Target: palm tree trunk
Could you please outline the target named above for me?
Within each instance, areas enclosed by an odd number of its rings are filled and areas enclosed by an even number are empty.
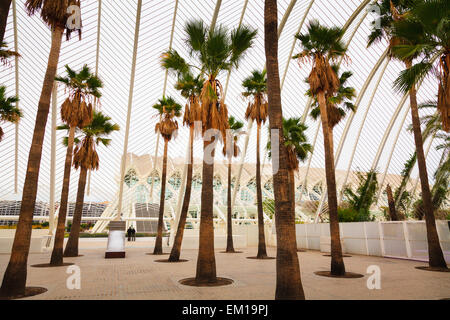
[[[165,138],[164,147],[163,165],[161,185],[160,200],[159,215],[158,220],[157,235],[153,254],[157,255],[159,254],[163,254],[162,245],[162,235],[163,231],[165,198],[166,181],[167,169],[167,156],[168,142]]]
[[[395,203],[391,188],[389,184],[388,184],[386,188],[388,203],[389,209],[389,213],[391,221],[398,221],[398,217],[396,211]]]
[[[196,279],[197,283],[214,282],[217,280],[216,275],[216,268],[214,248],[214,233],[213,210],[213,185],[214,163],[214,157],[215,151],[212,150],[211,155],[204,152],[203,161],[202,174],[201,208],[199,239],[199,247],[196,272]],[[204,141],[204,151],[207,150],[208,145],[213,142],[208,141]],[[212,161],[208,158],[212,155]],[[210,164],[207,162],[213,162]]]
[[[72,224],[69,236],[64,252],[64,257],[78,257],[78,248],[80,228],[82,216],[83,207],[84,203],[84,198],[86,182],[87,174],[87,169],[81,166],[77,194],[75,210],[74,211]]]
[[[319,92],[318,95],[324,140],[325,160],[325,164],[327,188],[328,202],[330,224],[331,246],[331,274],[337,276],[345,274],[345,267],[342,255],[337,208],[337,201],[336,186],[334,162],[334,157],[332,148],[333,144],[333,135],[329,126],[327,109],[326,104],[326,100],[324,92]]]
[[[193,170],[193,153],[194,131],[194,126],[190,126],[190,134],[189,141],[190,145],[189,150],[189,161],[187,171],[187,176],[185,192],[183,202],[179,223],[177,227],[177,230],[173,245],[168,261],[173,262],[179,261],[182,243],[184,232],[190,201],[192,184]]]
[[[267,258],[266,245],[265,240],[264,219],[262,203],[261,175],[260,168],[260,133],[261,125],[259,122],[257,125],[257,140],[256,153],[257,151],[256,160],[256,187],[257,199],[258,221],[258,248],[257,259],[262,259]]]
[[[229,157],[228,161],[228,175],[227,196],[227,243],[226,252],[229,253],[233,253],[235,252],[233,242],[232,221],[232,217],[231,196],[231,181],[232,161],[232,157]]]
[[[425,157],[423,147],[423,142],[420,124],[415,85],[410,90],[410,100],[412,120],[412,124],[416,149],[417,159],[422,192],[423,208],[425,212],[425,218],[427,230],[428,251],[429,257],[429,266],[436,268],[447,268],[444,256],[440,245],[439,238],[436,227],[435,219],[434,215],[430,189],[428,181],[428,176]],[[413,63],[409,62],[405,62],[406,68],[410,69]]]
[[[66,217],[67,213],[68,201],[70,182],[70,176],[72,163],[73,145],[74,141],[75,127],[71,126],[69,132],[68,144],[67,148],[64,171],[63,182],[59,212],[58,217],[57,227],[55,235],[55,240],[50,262],[51,265],[63,265],[63,250],[65,229]]]
[[[277,0],[265,0],[264,20],[265,42],[265,50],[267,70],[268,104],[269,123],[271,129],[277,129],[279,133],[279,158],[272,159],[272,164],[278,160],[278,170],[273,172],[275,207],[275,220],[277,243],[276,278],[276,286],[275,299],[305,299],[304,293],[301,280],[300,271],[295,239],[295,216],[290,197],[291,193],[290,187],[287,183],[289,178],[289,173],[287,167],[287,151],[283,144],[282,114],[279,73],[278,66],[278,40],[277,29],[278,25],[277,12]]]
[[[21,209],[9,263],[4,275],[0,292],[0,296],[9,297],[13,297],[23,295],[25,291],[27,272],[27,260],[29,251],[32,229],[32,223],[37,191],[40,165],[46,125],[50,106],[50,102],[54,79],[56,74],[59,58],[63,32],[63,29],[58,28],[52,32],[52,39],[46,72],[40,97],[31,145],[29,155],[25,180],[22,195]]]
[[[0,43],[3,42],[4,38],[5,31],[6,29],[8,16],[10,7],[12,0],[4,0],[0,1]]]

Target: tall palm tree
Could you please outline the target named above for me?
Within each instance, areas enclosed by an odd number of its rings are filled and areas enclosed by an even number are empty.
[[[313,149],[312,145],[308,143],[307,137],[305,133],[308,128],[301,120],[300,118],[294,118],[284,119],[283,117],[283,131],[284,145],[287,150],[287,165],[289,172],[289,181],[291,193],[290,198],[295,213],[295,173],[299,168],[299,164],[307,159],[309,153],[311,153]],[[271,141],[269,140],[267,144],[268,156],[272,158],[271,145]]]
[[[162,63],[163,67],[170,71],[174,71],[178,77],[174,88],[180,91],[181,95],[188,100],[185,106],[185,110],[183,120],[183,124],[189,127],[189,158],[187,170],[186,185],[181,212],[174,241],[168,261],[171,262],[176,262],[180,260],[181,248],[190,200],[191,195],[193,171],[193,149],[195,129],[195,122],[201,123],[201,108],[199,99],[203,85],[204,80],[200,75],[194,76],[186,62],[174,49],[163,53]]]
[[[308,32],[305,34],[297,34],[296,37],[300,41],[303,51],[293,57],[301,62],[312,61],[312,70],[308,78],[309,89],[312,96],[316,97],[319,105],[324,140],[325,158],[325,164],[330,224],[331,246],[331,274],[334,276],[341,276],[345,275],[345,267],[342,256],[342,251],[339,232],[339,226],[337,210],[337,201],[333,141],[333,135],[332,128],[340,114],[335,106],[331,104],[328,98],[333,97],[340,87],[340,80],[329,61],[333,61],[345,54],[345,47],[341,39],[344,32],[342,28],[336,27],[329,28],[320,25],[318,21],[314,20],[308,24]]]
[[[167,170],[168,144],[178,129],[178,124],[176,117],[181,116],[181,112],[182,106],[175,101],[172,97],[164,97],[158,100],[158,103],[154,104],[152,107],[158,111],[160,118],[160,122],[157,123],[155,127],[155,132],[160,133],[164,140],[164,145],[163,164],[161,184],[160,200],[157,235],[153,254],[158,255],[163,254],[162,245],[162,238],[163,226],[166,182]]]
[[[279,134],[278,141],[279,150],[278,155],[278,160],[274,157],[271,165],[276,166],[275,160],[278,161],[278,170],[274,170],[273,178],[275,205],[275,220],[277,243],[276,278],[276,286],[275,299],[305,299],[301,278],[296,244],[295,225],[295,212],[290,197],[294,192],[289,184],[286,183],[289,175],[287,149],[283,143],[283,131],[282,116],[281,95],[278,60],[278,31],[277,0],[265,0],[264,15],[264,37],[267,72],[268,105],[269,125],[271,130],[277,130]]]
[[[75,139],[76,146],[74,152],[73,165],[75,169],[80,168],[80,172],[75,209],[73,215],[73,220],[68,240],[64,252],[64,257],[78,257],[78,248],[80,228],[84,201],[85,189],[87,174],[89,170],[97,170],[99,166],[99,158],[95,146],[101,144],[108,147],[112,139],[106,138],[115,131],[121,130],[119,125],[111,122],[111,118],[100,112],[94,111],[92,122],[78,131],[78,135]],[[59,130],[70,130],[69,125],[64,125],[57,128]],[[69,138],[65,137],[63,141],[67,147]]]
[[[38,106],[33,135],[28,160],[27,168],[24,185],[22,192],[21,208],[10,259],[4,275],[0,292],[0,296],[11,298],[25,295],[27,271],[27,261],[31,237],[32,227],[32,221],[36,198],[42,149],[45,131],[49,110],[52,90],[58,64],[62,39],[68,17],[67,8],[71,5],[75,4],[80,5],[79,0],[27,0],[25,4],[28,14],[32,15],[39,12],[43,21],[52,29],[52,38],[47,67]],[[66,34],[69,39],[73,30],[67,30]],[[79,31],[81,36],[81,28]]]
[[[65,227],[68,200],[74,141],[75,132],[76,128],[82,128],[90,124],[93,118],[93,114],[92,101],[101,97],[100,89],[103,85],[101,80],[91,72],[88,66],[84,65],[80,71],[76,72],[66,65],[67,77],[56,77],[55,80],[65,85],[69,95],[61,106],[61,118],[64,123],[69,126],[69,132],[65,162],[60,204],[54,244],[50,262],[51,266],[63,265],[63,251]]]
[[[229,123],[229,134],[227,138],[227,145],[224,146],[223,151],[224,156],[226,156],[228,160],[228,173],[227,196],[227,242],[226,253],[235,253],[233,242],[232,221],[231,191],[231,186],[232,158],[238,156],[240,152],[239,148],[237,144],[240,132],[243,126],[242,122],[238,121],[232,116],[230,116],[228,121]]]
[[[378,4],[380,11],[382,24],[380,28],[374,30],[369,37],[369,45],[384,38],[388,40],[391,56],[398,59],[404,63],[406,68],[395,81],[394,85],[398,90],[409,93],[412,121],[422,193],[422,197],[425,209],[429,262],[430,268],[447,268],[440,244],[433,212],[431,191],[429,186],[427,169],[423,146],[423,139],[420,126],[416,88],[416,83],[432,69],[432,64],[428,59],[413,66],[414,59],[422,54],[429,59],[431,55],[443,50],[440,59],[442,70],[439,89],[439,99],[443,117],[442,120],[445,128],[448,105],[450,100],[448,83],[446,82],[449,78],[448,65],[450,61],[449,33],[444,31],[443,24],[449,13],[449,5],[447,1],[395,0],[381,0]]]
[[[186,38],[185,42],[191,57],[194,61],[196,67],[207,78],[204,83],[200,94],[202,127],[202,133],[204,137],[204,151],[202,173],[201,211],[199,242],[199,252],[197,262],[196,276],[194,282],[197,286],[206,283],[217,283],[214,249],[213,200],[213,182],[215,146],[220,135],[226,141],[226,131],[228,127],[228,113],[224,98],[222,85],[218,78],[219,74],[223,71],[229,71],[238,66],[247,49],[251,47],[257,32],[244,25],[230,32],[223,26],[211,28],[206,27],[202,21],[190,21],[185,25]]]
[[[7,122],[14,123],[18,123],[23,115],[22,110],[18,108],[15,104],[19,101],[19,98],[15,96],[7,97],[6,94],[6,86],[0,86],[0,124]],[[0,126],[0,143],[4,135],[3,129]]]
[[[260,164],[260,136],[261,126],[266,121],[268,114],[267,91],[267,85],[266,70],[262,71],[254,70],[251,75],[244,80],[242,84],[245,90],[242,95],[245,97],[249,97],[250,99],[245,115],[246,120],[256,121],[257,127],[256,163],[256,187],[257,201],[258,223],[258,250],[256,258],[259,259],[263,259],[268,258],[266,248],[265,238],[262,194]]]
[[[10,7],[12,0],[4,0],[0,2],[0,43],[3,42],[4,37],[6,29],[8,16]]]

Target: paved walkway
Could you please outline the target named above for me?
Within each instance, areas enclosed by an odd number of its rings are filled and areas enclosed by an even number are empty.
[[[79,251],[83,256],[75,258],[66,258],[65,262],[75,262],[81,271],[81,289],[68,290],[66,283],[68,276],[67,267],[49,268],[28,268],[28,286],[45,286],[49,292],[27,299],[205,299],[273,299],[275,287],[275,260],[260,261],[245,258],[256,254],[256,248],[249,248],[238,254],[227,254],[216,252],[217,276],[233,278],[234,284],[225,287],[203,288],[182,286],[178,280],[195,275],[197,250],[184,250],[181,257],[189,260],[188,262],[171,264],[153,262],[166,256],[145,255],[152,250],[140,241],[132,245],[128,245],[126,259],[104,259],[104,249],[100,249],[92,241]],[[354,255],[344,259],[347,271],[365,274],[364,278],[354,279],[335,279],[314,275],[315,271],[328,270],[331,259],[316,251],[298,252],[300,261],[303,285],[307,299],[439,299],[450,298],[450,273],[429,272],[415,269],[415,266],[426,265],[421,262]],[[366,283],[370,275],[366,272],[369,265],[378,265],[381,270],[381,290],[369,290]],[[29,264],[47,263],[50,259],[50,253],[43,254],[30,254]],[[0,257],[0,276],[4,273],[9,256],[2,253]],[[275,255],[275,248],[268,248],[269,255]]]

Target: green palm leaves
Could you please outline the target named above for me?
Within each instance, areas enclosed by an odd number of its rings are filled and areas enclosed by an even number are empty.
[[[14,96],[10,97],[6,96],[6,86],[0,86],[0,123],[5,122],[17,123],[23,115],[22,110],[18,108],[15,104],[19,101],[19,98]],[[0,126],[0,141],[2,141],[4,133]]]
[[[232,116],[230,116],[228,120],[229,126],[229,136],[226,140],[228,143],[228,145],[224,145],[223,151],[223,155],[229,157],[227,158],[236,157],[239,155],[240,151],[239,147],[237,145],[238,139],[244,124],[236,119]]]
[[[308,26],[308,32],[305,34],[298,34],[295,36],[300,42],[303,50],[298,54],[293,57],[293,59],[298,59],[299,63],[303,63],[308,61],[312,61],[313,67],[308,79],[310,86],[311,93],[315,96],[318,92],[322,91],[329,95],[335,92],[339,87],[339,80],[336,74],[330,65],[329,61],[333,61],[340,57],[345,55],[345,46],[341,39],[344,33],[344,29],[337,27],[328,28],[322,25],[316,20],[312,20]]]
[[[303,124],[300,118],[294,118],[284,119],[283,117],[283,132],[284,144],[287,149],[288,153],[288,166],[289,170],[297,170],[299,167],[299,161],[305,161],[307,158],[309,153],[312,153],[313,149],[312,145],[308,143],[308,140],[306,134],[306,130],[309,128],[304,124]],[[269,138],[266,148],[268,151],[268,157],[271,158],[271,142]],[[269,130],[269,136],[270,134],[270,128]]]
[[[62,121],[70,126],[81,128],[89,124],[92,120],[92,100],[95,98],[100,98],[101,94],[99,90],[103,86],[102,82],[98,77],[91,73],[90,68],[86,65],[78,72],[75,71],[67,65],[65,65],[67,76],[63,77],[57,76],[55,80],[64,84],[69,91],[69,95],[63,103],[61,107],[61,115]]]
[[[158,103],[154,104],[152,107],[157,110],[160,116],[160,121],[156,124],[155,128],[155,132],[161,134],[166,141],[170,141],[174,133],[178,128],[178,123],[174,118],[181,116],[181,112],[182,106],[175,101],[172,97],[164,97],[158,100]]]
[[[111,139],[107,137],[114,132],[120,130],[119,125],[112,122],[110,117],[105,115],[101,112],[93,111],[93,118],[91,123],[81,129],[77,129],[76,135],[74,139],[76,146],[74,152],[73,166],[77,169],[81,167],[91,170],[97,170],[99,165],[99,160],[95,145],[101,144],[109,147]],[[57,130],[68,130],[70,129],[68,125],[62,125],[57,127]],[[68,144],[68,137],[63,137],[63,143],[66,147]]]

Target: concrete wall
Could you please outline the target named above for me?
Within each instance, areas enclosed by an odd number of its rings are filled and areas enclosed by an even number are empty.
[[[400,221],[396,222],[370,222],[340,223],[340,235],[344,253],[367,255],[392,257],[412,259],[424,261],[428,260],[426,230],[425,221]],[[307,249],[320,250],[324,252],[329,252],[330,235],[328,222],[319,224],[296,224],[296,233],[297,247]],[[440,220],[436,222],[441,246],[447,262],[450,262],[450,228],[448,222]]]

